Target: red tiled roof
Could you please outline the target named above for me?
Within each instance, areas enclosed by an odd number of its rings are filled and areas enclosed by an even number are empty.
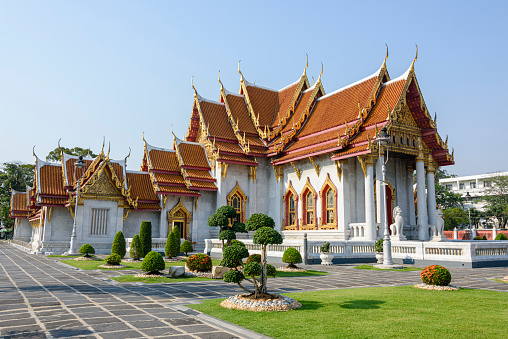
[[[405,83],[405,79],[400,80],[382,85],[379,93],[377,97],[376,103],[372,109],[369,113],[364,123],[364,127],[370,125],[377,123],[384,122],[388,116],[388,104],[392,111],[399,100],[403,90]]]
[[[259,124],[262,126],[271,126],[274,120],[274,116],[277,106],[278,92],[253,85],[249,84],[246,84],[247,94],[251,103],[253,111],[256,115],[256,117],[259,116]]]
[[[212,182],[207,182],[195,180],[190,180],[191,186],[190,184],[190,188],[205,189],[211,189],[215,190],[217,189],[216,185]]]
[[[38,183],[40,190],[40,194],[46,195],[67,196],[67,192],[64,190],[63,185],[62,170],[61,165],[45,165],[40,168],[40,175],[38,179]]]
[[[137,208],[135,209],[140,210],[161,210],[159,203],[139,203],[138,201]]]
[[[153,188],[150,178],[149,174],[145,172],[143,173],[131,172],[127,172],[127,181],[130,188],[131,189],[130,194],[131,198],[135,200],[137,198],[142,201],[158,201],[159,199]]]
[[[159,184],[171,183],[172,184],[184,184],[185,182],[181,174],[170,174],[153,172],[153,174],[156,180]]]
[[[157,170],[175,172],[179,172],[180,170],[178,161],[176,156],[176,152],[172,151],[165,151],[153,149],[149,151],[149,155],[151,164],[153,170]]]
[[[20,211],[24,212],[28,211],[27,197],[26,193],[21,193],[17,192],[13,194],[13,195],[11,203],[11,211]]]
[[[198,170],[186,169],[185,171],[190,178],[209,179],[211,180],[214,179],[210,174],[209,171],[203,170]]]
[[[238,122],[238,129],[242,132],[257,134],[257,131],[253,123],[248,111],[247,105],[243,96],[228,94],[226,97],[234,122]]]
[[[184,166],[199,167],[206,168],[210,169],[210,166],[208,162],[205,149],[199,144],[183,142],[177,144],[178,150]]]
[[[197,192],[189,190],[187,187],[167,186],[163,186],[161,185],[158,187],[160,192],[167,194],[174,194],[178,195],[179,194],[183,194],[196,195],[196,193]]]
[[[220,155],[220,157],[219,161],[228,162],[239,162],[248,164],[257,163],[253,157],[247,156],[240,156],[230,155],[222,154],[224,155]]]
[[[227,139],[236,141],[237,139],[230,124],[226,109],[224,104],[217,103],[204,100],[200,100],[199,103],[203,117],[205,123],[208,129],[209,135],[212,137]]]
[[[278,99],[276,111],[276,114],[272,123],[272,127],[278,126],[280,119],[284,117],[288,110],[291,104],[294,95],[299,85],[300,81],[298,81],[293,84],[279,91],[278,95]]]
[[[40,197],[40,203],[39,201],[38,205],[65,205],[68,201],[68,199],[66,198],[60,198],[44,197]]]

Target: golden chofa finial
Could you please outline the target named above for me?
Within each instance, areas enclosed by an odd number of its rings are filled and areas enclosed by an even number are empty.
[[[306,60],[306,65],[304,69],[303,76],[306,76],[306,71],[308,67],[308,55],[306,52],[306,58],[307,62]]]
[[[198,95],[193,83],[193,80],[194,76],[192,76],[191,79],[191,86],[194,92],[194,96],[196,99]]]
[[[435,112],[434,122],[433,120],[433,122],[436,127],[437,125],[436,126],[437,120],[437,112]]]
[[[224,88],[223,85],[220,79],[220,69],[218,72],[218,82],[220,83],[221,87],[221,92]]]
[[[317,84],[319,84],[321,82],[321,78],[323,73],[323,64],[321,61],[321,66],[322,66],[320,74],[316,83]]]
[[[61,137],[58,141],[58,148],[61,152],[62,150],[62,149],[60,145]]]
[[[131,149],[129,146],[129,154],[125,157],[124,162],[125,160],[125,164],[127,164],[127,159],[130,157],[131,153]]]
[[[33,148],[33,156],[37,158],[36,154],[35,153],[35,149],[36,145],[34,145]]]
[[[418,57],[418,48],[417,44],[415,44],[416,48],[416,54],[414,59],[412,63],[410,68],[412,72],[413,70],[414,72],[414,65]]]
[[[110,151],[110,142],[108,142],[108,152],[106,156],[107,159],[109,159]]]
[[[103,144],[101,150],[101,154],[104,154],[105,138],[105,135],[103,138]]]
[[[142,139],[145,144],[146,144],[146,141],[144,137],[144,130],[142,133]]]
[[[386,62],[388,58],[389,54],[388,50],[388,46],[385,42],[386,48],[386,55],[383,62],[382,67],[382,68],[386,68]]]

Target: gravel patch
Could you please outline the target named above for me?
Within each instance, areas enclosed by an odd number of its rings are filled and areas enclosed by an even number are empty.
[[[416,288],[417,288],[429,290],[435,290],[442,291],[444,290],[449,291],[453,291],[458,290],[461,288],[456,286],[451,285],[445,286],[432,285],[428,285],[423,283],[421,283],[413,286]]]
[[[168,275],[164,274],[154,274],[141,273],[137,274],[133,277],[146,278],[154,278],[165,277],[169,277]]]
[[[239,294],[228,298],[221,302],[220,306],[230,309],[234,309],[251,311],[258,312],[286,311],[302,307],[301,303],[291,298],[279,294],[279,299],[265,300],[251,300],[242,298]]]
[[[290,272],[306,272],[307,270],[300,268],[292,268],[284,267],[280,267],[276,269],[277,271]]]
[[[99,258],[93,257],[77,257],[72,260],[81,261],[93,261],[100,260]]]
[[[118,265],[114,265],[104,264],[106,265],[102,265],[98,266],[98,268],[109,269],[121,269],[127,267],[126,265],[121,265],[123,264]]]

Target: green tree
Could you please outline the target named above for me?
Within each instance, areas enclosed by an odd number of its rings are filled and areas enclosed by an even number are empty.
[[[149,252],[151,251],[152,245],[152,226],[150,221],[143,221],[141,224],[140,229],[139,236],[143,251],[143,257]]]
[[[181,245],[181,233],[179,227],[176,225],[174,225],[172,232],[175,233],[176,244],[176,250],[180,250],[179,249]],[[179,252],[175,255],[177,255],[181,252]]]
[[[25,191],[27,186],[33,186],[34,170],[35,166],[31,164],[24,164],[20,162],[13,162],[11,163],[3,163],[0,169],[0,217],[2,224],[8,227],[12,227],[14,223],[14,219],[10,219],[8,216],[10,208],[11,190],[21,191]]]
[[[167,258],[171,258],[177,256],[179,253],[179,247],[177,241],[176,233],[174,232],[169,232],[166,243],[165,248],[165,254]]]
[[[118,231],[114,238],[112,245],[111,254],[118,254],[122,260],[124,256],[125,258],[126,250],[126,245],[125,238],[122,232]]]
[[[85,156],[89,155],[94,158],[98,156],[90,150],[90,148],[85,149],[78,147],[71,148],[61,147],[64,153],[71,155],[80,156],[86,157]],[[49,153],[46,157],[46,161],[57,162],[61,160],[61,152],[60,148],[56,148],[50,152]]]
[[[181,244],[180,248],[180,252],[184,252],[187,257],[188,253],[193,251],[193,248],[191,242],[187,240],[186,240]]]
[[[468,224],[469,220],[468,216],[468,212],[459,207],[453,207],[455,208],[450,208],[443,211],[444,221],[445,221],[445,225],[444,229],[447,230],[452,230],[462,224]]]
[[[239,222],[235,222],[237,215],[236,210],[232,206],[226,205],[218,208],[216,212],[208,218],[207,225],[210,227],[220,227],[219,239],[222,240],[223,245],[223,249],[225,248],[224,244],[224,240],[228,240],[226,246],[231,246],[231,240],[236,239],[235,233],[241,232],[242,234],[247,232],[246,228],[244,224]]]
[[[133,238],[131,244],[129,253],[131,258],[134,260],[139,260],[143,255],[143,249],[138,234],[136,234]]]
[[[492,185],[484,191],[485,195],[482,199],[487,203],[485,209],[488,214],[497,218],[499,222],[500,228],[505,228],[506,226],[508,214],[508,176],[497,176],[491,178]]]
[[[454,193],[449,190],[444,186],[439,183],[440,178],[441,179],[453,177],[457,176],[450,173],[449,175],[447,171],[440,168],[436,173],[435,182],[435,193],[437,206],[443,210],[456,207],[461,207],[464,201],[460,194]]]

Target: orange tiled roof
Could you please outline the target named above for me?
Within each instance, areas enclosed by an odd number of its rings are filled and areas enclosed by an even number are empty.
[[[127,172],[127,180],[128,184],[131,189],[130,196],[135,200],[137,197],[139,201],[158,201],[159,199],[157,195],[154,191],[150,178],[149,174],[145,172],[142,173],[138,172]],[[138,203],[138,208],[140,208],[139,205]]]
[[[166,151],[151,149],[149,153],[151,164],[153,170],[158,170],[174,172],[180,172],[179,164],[176,155],[176,151]]]
[[[279,91],[276,112],[276,114],[272,123],[272,127],[278,126],[280,120],[287,112],[291,104],[294,95],[299,85],[300,80],[291,85]]]
[[[197,192],[189,190],[187,187],[173,186],[165,186],[160,185],[158,188],[160,192],[170,194],[174,194],[178,195],[179,194],[183,194],[196,195]]]
[[[77,160],[76,158],[70,158],[66,160],[65,165],[65,174],[68,186],[75,186],[74,177],[74,173],[75,169],[74,165]],[[85,159],[84,158],[85,164],[85,168],[83,169],[77,169],[76,174],[76,179],[81,177],[81,176],[91,164],[93,160]]]
[[[45,195],[64,196],[68,196],[67,192],[63,189],[62,170],[61,165],[51,165],[47,164],[40,167],[39,170],[38,184],[39,186],[39,194]]]
[[[40,202],[38,202],[38,204],[43,205],[64,205],[68,202],[68,198],[63,198],[45,197],[40,197]]]
[[[257,163],[253,157],[248,156],[239,156],[226,154],[222,154],[224,155],[221,155],[219,161],[228,162],[239,162],[249,164],[255,164]]]
[[[369,114],[364,124],[366,126],[385,121],[388,115],[388,104],[392,111],[399,100],[402,93],[406,81],[404,80],[398,80],[384,84],[382,85],[379,93],[377,99],[376,103]]]
[[[227,94],[226,97],[227,102],[231,111],[232,116],[235,122],[238,122],[238,127],[241,132],[252,133],[257,135],[257,131],[255,127],[249,114],[246,102],[244,97],[239,95],[233,94]]]
[[[296,107],[295,111],[284,128],[282,129],[282,133],[288,132],[289,130],[293,129],[294,123],[300,120],[300,118],[304,112],[305,108],[306,108],[307,104],[311,98],[313,91],[312,87],[311,89],[306,90],[302,95]]]
[[[220,152],[230,152],[234,153],[243,154],[244,152],[240,146],[236,143],[233,143],[216,141],[215,144],[216,148],[219,149],[219,154],[220,156]]]
[[[277,105],[278,92],[277,91],[264,88],[245,82],[248,96],[252,106],[254,112],[259,118],[259,124],[262,126],[271,126],[274,121],[274,115],[276,111]]]
[[[27,197],[26,193],[17,192],[13,192],[13,194],[11,202],[11,211],[18,211],[27,212],[28,210]]]
[[[224,104],[201,99],[199,102],[204,121],[208,129],[209,135],[212,137],[227,139],[236,141],[237,139],[230,124],[226,109]]]
[[[179,152],[181,158],[184,166],[199,167],[210,169],[210,166],[208,162],[205,149],[199,144],[186,142],[178,142],[177,145]]]
[[[138,202],[136,210],[161,210],[159,203],[144,203]]]
[[[185,184],[185,182],[181,174],[170,174],[153,172],[155,179],[158,183],[159,184]]]
[[[211,189],[215,190],[217,189],[216,185],[212,182],[208,182],[195,180],[190,180],[190,184],[191,184],[190,188],[195,189],[193,188],[200,189]]]
[[[198,170],[186,169],[185,171],[190,178],[209,179],[211,180],[214,179],[207,170]]]

